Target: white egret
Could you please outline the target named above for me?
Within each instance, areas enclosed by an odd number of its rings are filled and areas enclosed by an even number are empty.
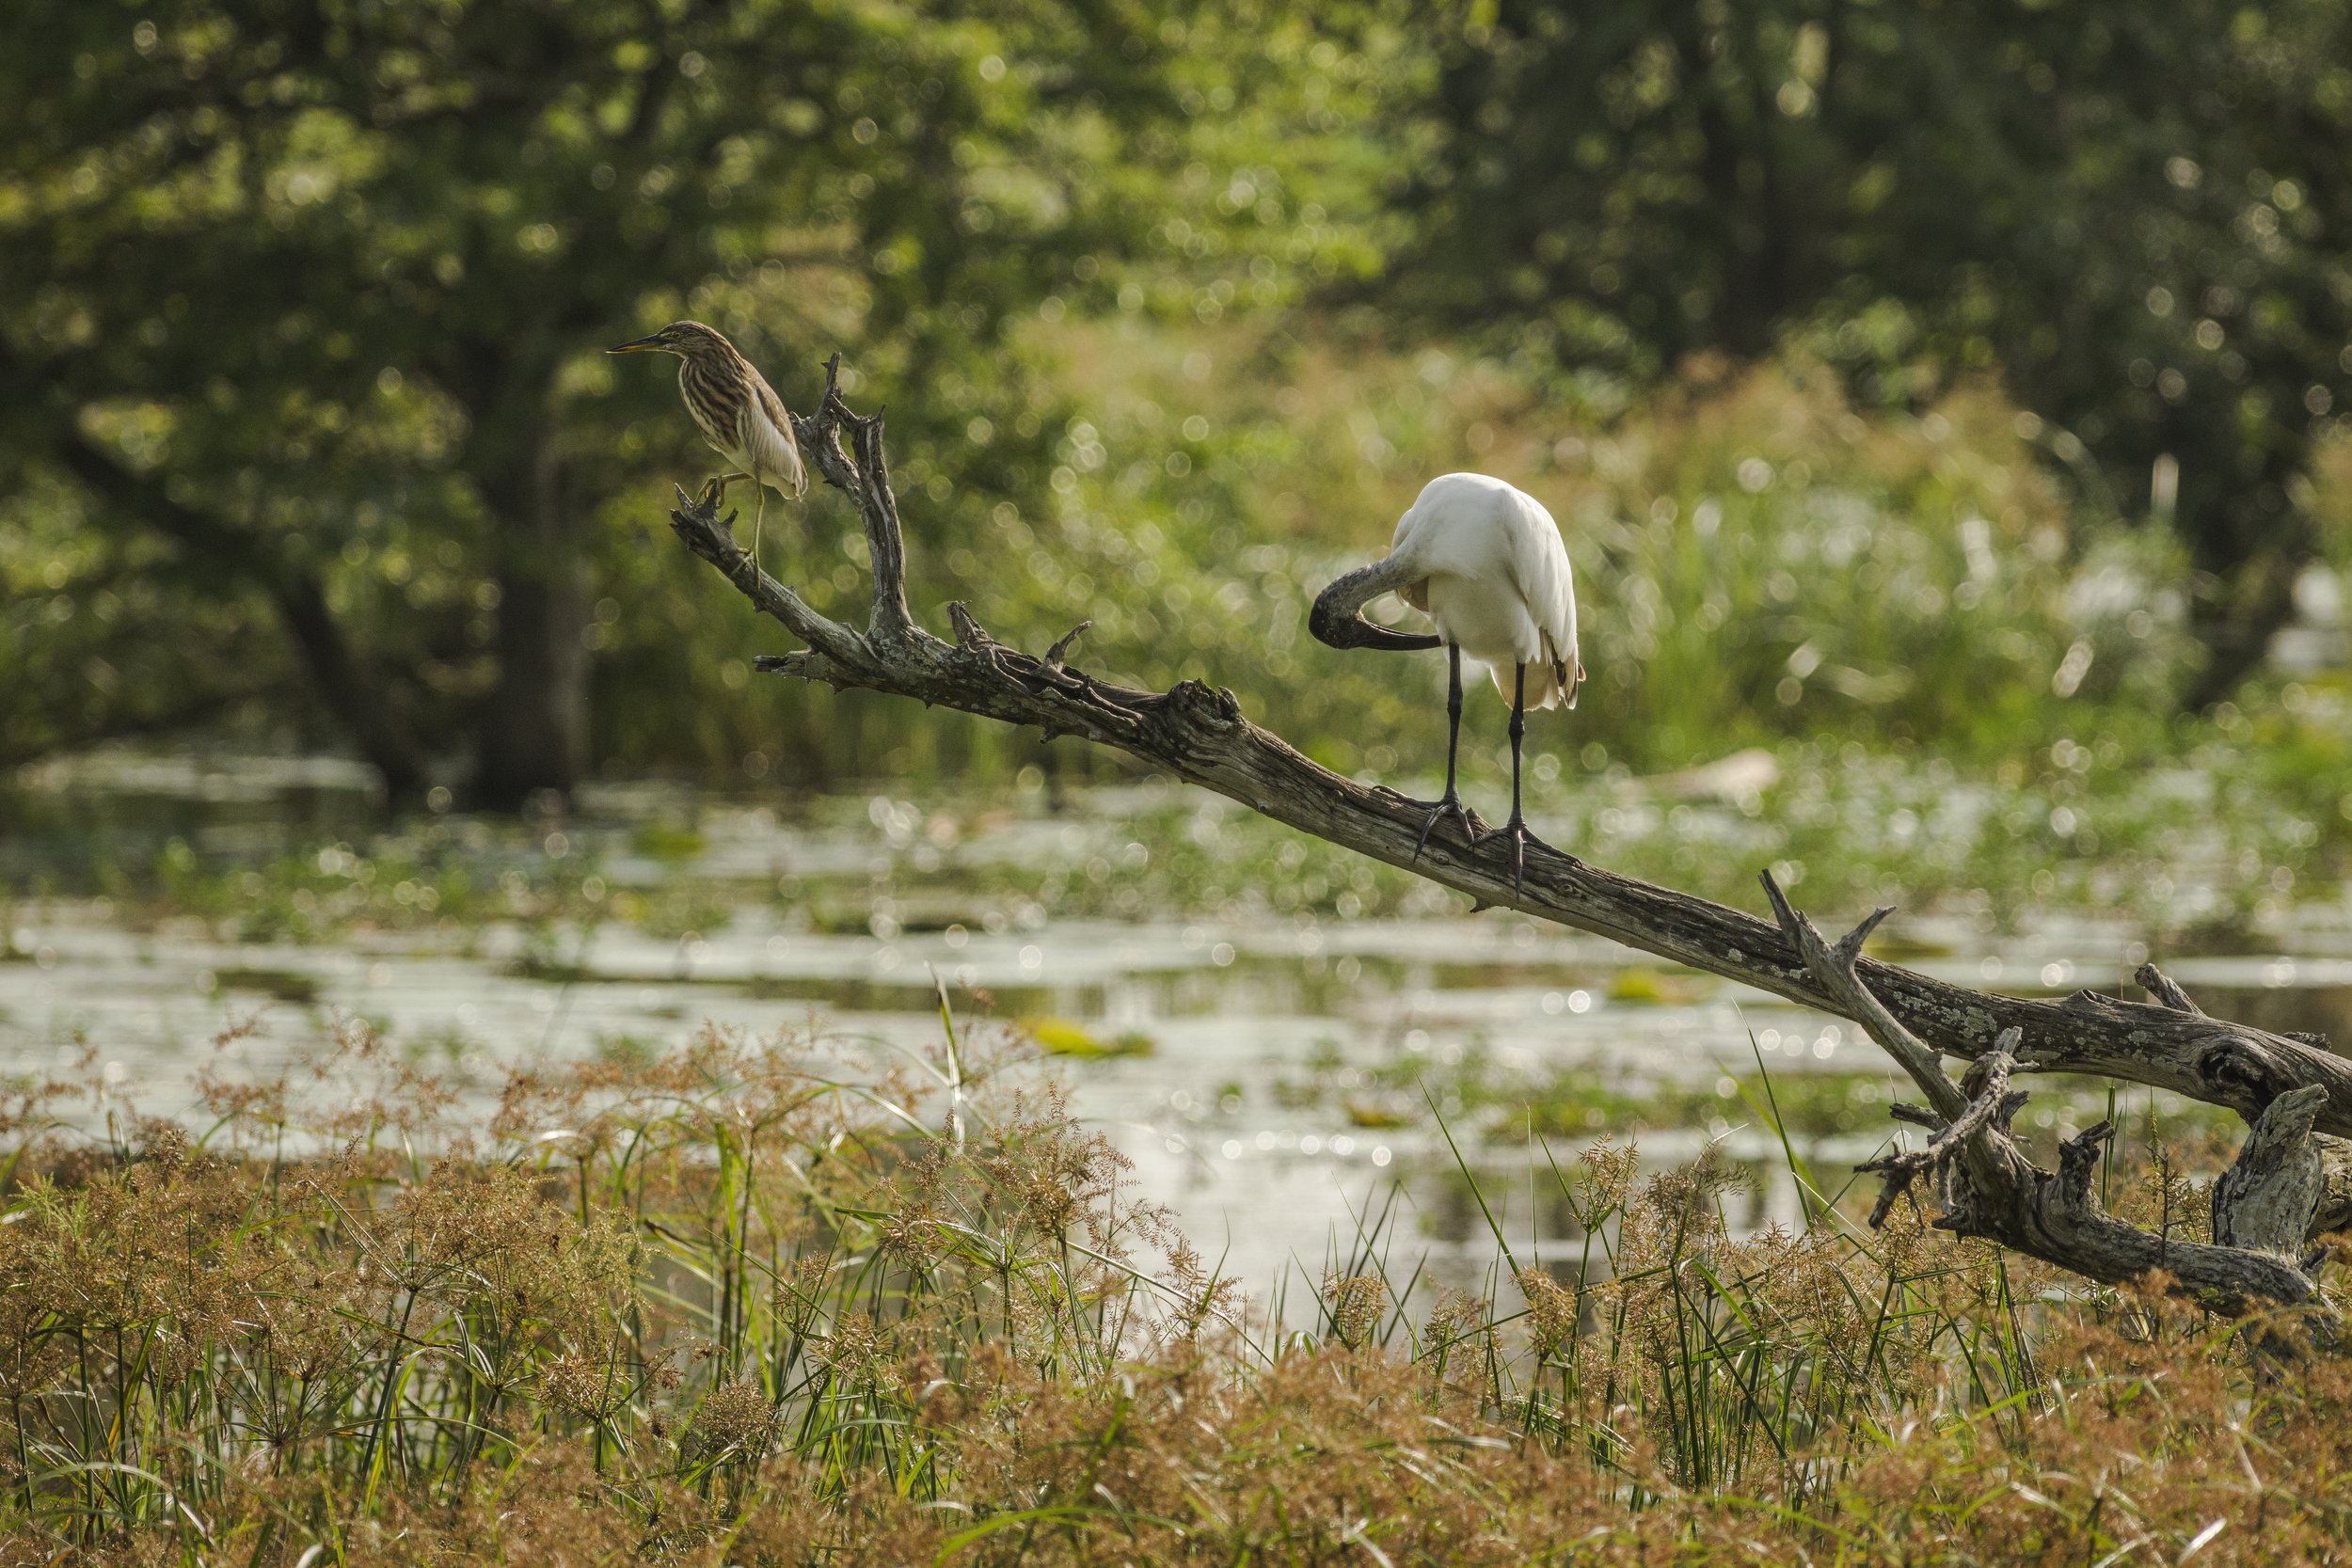
[[[1454,472],[1430,481],[1396,526],[1390,552],[1382,561],[1336,579],[1316,598],[1310,618],[1311,633],[1329,646],[1413,650],[1445,645],[1449,657],[1447,783],[1415,846],[1417,858],[1439,820],[1452,816],[1472,847],[1500,835],[1512,844],[1515,885],[1522,880],[1527,832],[1522,807],[1520,773],[1526,709],[1574,705],[1583,671],[1578,657],[1577,617],[1570,564],[1558,526],[1541,503],[1502,480],[1476,474]],[[1458,794],[1456,777],[1464,655],[1487,666],[1498,689],[1512,701],[1513,809],[1504,829],[1474,836]],[[1391,591],[1428,616],[1438,635],[1410,634],[1375,626],[1359,614],[1364,604]]]

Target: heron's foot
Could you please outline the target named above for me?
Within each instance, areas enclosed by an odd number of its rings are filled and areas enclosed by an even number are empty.
[[[1522,816],[1516,813],[1502,827],[1477,836],[1472,841],[1473,847],[1480,847],[1496,839],[1507,840],[1511,847],[1514,890],[1516,894],[1524,894],[1524,860],[1526,847],[1530,843],[1543,845],[1528,830]]]
[[[1412,859],[1419,860],[1439,820],[1450,816],[1458,826],[1465,841],[1474,847],[1479,841],[1479,836],[1457,793],[1450,789],[1441,799],[1433,804],[1416,843]]]

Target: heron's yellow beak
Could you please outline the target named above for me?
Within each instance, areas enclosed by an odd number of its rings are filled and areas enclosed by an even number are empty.
[[[667,346],[660,341],[659,333],[609,348],[606,352],[610,354],[621,354],[660,350]]]

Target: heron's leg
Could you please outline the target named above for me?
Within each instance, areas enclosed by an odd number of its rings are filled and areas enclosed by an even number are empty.
[[[1463,705],[1461,657],[1458,644],[1448,642],[1449,678],[1447,708],[1449,720],[1448,768],[1443,795],[1432,809],[1416,844],[1414,859],[1418,860],[1438,820],[1450,815],[1459,825],[1466,840],[1473,839],[1469,818],[1460,800],[1457,785],[1458,737]]]
[[[1533,837],[1527,831],[1522,807],[1521,770],[1524,734],[1525,664],[1516,665],[1514,698],[1509,731],[1513,761],[1513,800],[1509,819],[1503,827],[1482,836],[1474,842],[1481,844],[1499,836],[1507,837],[1512,845],[1515,891],[1523,891],[1524,849]]]
[[[714,508],[723,502],[728,488],[734,483],[754,477],[749,474],[739,472],[727,472],[713,477],[706,483],[704,496],[707,503]]]
[[[752,551],[753,562],[756,571],[759,564],[759,548],[764,518],[765,499],[768,487],[757,477],[753,475],[756,495],[754,546]]]

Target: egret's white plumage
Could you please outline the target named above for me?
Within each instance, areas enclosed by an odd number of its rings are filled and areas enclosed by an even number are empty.
[[[1454,472],[1431,481],[1398,523],[1387,558],[1332,581],[1316,599],[1310,619],[1311,633],[1331,646],[1403,650],[1446,646],[1449,657],[1446,789],[1423,826],[1416,856],[1440,820],[1454,818],[1473,846],[1498,835],[1512,843],[1515,882],[1522,873],[1526,843],[1520,776],[1526,707],[1572,706],[1583,673],[1578,655],[1577,618],[1570,564],[1559,529],[1541,503],[1500,479]],[[1457,790],[1457,759],[1462,701],[1461,661],[1465,656],[1486,665],[1498,689],[1511,704],[1513,800],[1510,819],[1497,834],[1475,835]],[[1391,591],[1430,617],[1437,636],[1402,634],[1365,621],[1359,611],[1372,599]]]
[[[1440,638],[1488,668],[1498,690],[1507,701],[1513,696],[1513,669],[1527,667],[1526,706],[1542,710],[1563,703],[1573,708],[1582,672],[1578,659],[1577,612],[1570,562],[1557,524],[1541,502],[1502,480],[1472,473],[1450,473],[1430,481],[1397,524],[1389,559],[1408,575],[1398,594],[1431,618]]]

